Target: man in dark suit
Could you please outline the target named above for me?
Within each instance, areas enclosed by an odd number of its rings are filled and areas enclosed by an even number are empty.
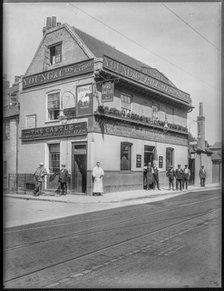
[[[170,165],[170,167],[166,174],[169,179],[169,190],[172,190],[170,189],[174,190],[174,184],[175,172],[172,165],[171,167]]]
[[[61,195],[66,195],[67,193],[67,184],[69,177],[68,170],[66,169],[64,164],[62,164],[62,167],[59,174],[59,180],[61,191]]]
[[[181,166],[182,165],[178,164],[178,167],[175,172],[176,182],[176,190],[178,190],[178,186],[180,186],[180,190],[184,189],[183,188],[183,169],[182,171]]]

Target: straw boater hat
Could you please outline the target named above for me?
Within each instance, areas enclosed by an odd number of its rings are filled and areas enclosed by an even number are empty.
[[[43,166],[45,164],[41,162],[41,163],[38,164],[41,166]]]

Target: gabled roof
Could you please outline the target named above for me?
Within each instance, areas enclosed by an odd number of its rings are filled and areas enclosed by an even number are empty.
[[[147,70],[151,77],[157,78],[161,80],[171,86],[176,87],[167,77],[156,69],[149,66],[140,61],[133,58],[111,46],[102,41],[97,39],[90,35],[74,27],[71,28],[78,34],[78,35],[89,49],[94,55],[97,58],[103,58],[104,55],[108,56],[112,58],[137,70],[144,72],[147,74]]]

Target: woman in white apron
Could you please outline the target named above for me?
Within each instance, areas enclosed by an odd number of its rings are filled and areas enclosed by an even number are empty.
[[[100,162],[97,162],[95,167],[94,167],[92,172],[92,176],[94,180],[93,185],[93,196],[97,196],[101,195],[102,197],[103,189],[103,180],[104,172],[102,168],[100,166]]]

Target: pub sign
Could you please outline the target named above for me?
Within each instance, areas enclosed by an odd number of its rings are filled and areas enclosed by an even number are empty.
[[[112,82],[106,82],[102,84],[102,102],[109,102],[113,101],[114,91],[114,83]]]
[[[83,116],[91,114],[93,110],[93,91],[92,84],[87,84],[89,85],[85,85],[77,87],[77,112],[76,110],[77,116]]]

